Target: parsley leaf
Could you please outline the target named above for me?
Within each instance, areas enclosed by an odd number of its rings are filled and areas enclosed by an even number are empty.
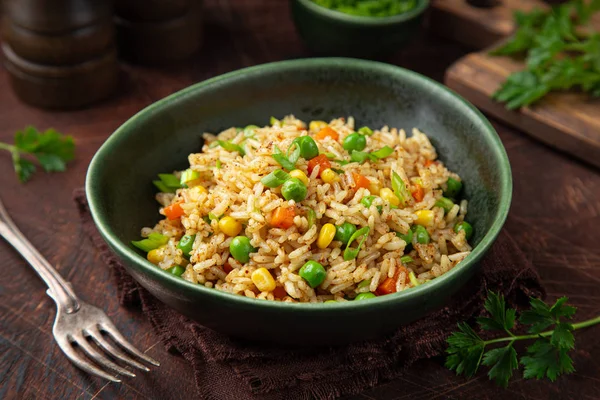
[[[483,358],[482,364],[491,367],[488,373],[488,376],[501,386],[506,387],[508,386],[508,382],[512,375],[514,370],[518,368],[517,354],[511,343],[505,347],[504,347],[491,350],[486,353]]]
[[[566,349],[558,349],[546,340],[539,340],[527,348],[527,356],[523,356],[520,361],[524,368],[524,379],[534,378],[541,379],[545,376],[554,381],[561,374],[566,373],[570,373],[574,371],[572,360],[568,355]]]
[[[490,368],[488,372],[489,378],[501,386],[506,387],[515,370],[519,368],[518,354],[512,344],[521,340],[536,340],[533,344],[527,348],[527,354],[520,359],[520,364],[524,366],[524,378],[534,378],[541,379],[546,377],[553,381],[561,374],[574,372],[573,362],[567,353],[574,348],[574,330],[600,323],[600,316],[589,320],[573,324],[561,320],[561,318],[571,318],[577,309],[565,303],[569,300],[565,297],[560,298],[551,306],[538,299],[530,298],[530,309],[522,312],[519,320],[520,324],[531,325],[529,329],[530,334],[517,336],[511,330],[515,327],[516,314],[515,310],[507,307],[503,296],[489,291],[484,306],[490,317],[481,317],[476,320],[481,328],[490,331],[504,331],[508,336],[484,340],[466,323],[458,323],[459,331],[452,333],[447,340],[448,346],[445,366],[460,375],[473,376],[481,364]],[[496,347],[486,351],[486,346],[492,346],[504,342],[509,342],[503,347]],[[555,329],[544,331],[553,324]]]
[[[20,181],[25,182],[29,180],[36,170],[35,164],[24,157],[30,157],[35,158],[41,167],[47,172],[60,172],[65,171],[67,162],[71,161],[74,157],[74,151],[75,145],[72,137],[63,135],[53,129],[49,129],[44,132],[40,132],[35,128],[30,126],[21,131],[17,131],[14,138],[14,144],[0,143],[0,149],[6,150],[11,153],[13,162],[14,169]]]
[[[485,317],[481,317],[477,319],[478,324],[485,330],[503,330],[510,331],[514,326],[516,311],[513,309],[506,309],[504,297],[493,292],[489,292],[488,297],[485,302],[484,306],[491,316],[491,318]]]
[[[577,27],[588,22],[592,15],[600,9],[600,0],[588,2],[581,0],[572,0],[567,3],[553,8],[549,11],[535,10],[529,13],[515,12],[515,21],[518,28],[510,40],[502,46],[490,53],[494,55],[525,55],[526,69],[510,75],[507,79],[491,97],[506,104],[506,109],[515,109],[535,103],[551,91],[578,88],[594,96],[600,96],[600,33],[587,31],[583,37]]]

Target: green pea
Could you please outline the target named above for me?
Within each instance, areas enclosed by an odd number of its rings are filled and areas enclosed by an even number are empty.
[[[430,242],[430,238],[429,234],[426,229],[422,226],[420,225],[416,225],[414,232],[414,234],[416,237],[418,243],[423,244],[427,244]]]
[[[344,245],[348,244],[349,240],[356,231],[357,230],[356,226],[350,223],[346,222],[339,226],[336,226],[336,231],[335,235],[333,239],[341,241]]]
[[[177,248],[182,250],[183,254],[184,257],[189,258],[192,250],[196,235],[184,235],[180,240],[177,246]]]
[[[413,233],[409,228],[409,230],[406,234],[402,234],[398,232],[396,232],[396,236],[400,238],[406,242],[407,246],[411,244],[412,242],[413,237]]]
[[[454,204],[454,202],[448,198],[444,197],[442,197],[436,201],[435,206],[439,207],[444,209],[445,214],[449,212],[453,208]]]
[[[375,198],[375,196],[371,196],[373,195],[369,196],[366,196],[361,199],[361,203],[364,207],[369,208],[372,204],[372,203]]]
[[[309,136],[302,136],[296,139],[298,145],[300,149],[300,156],[308,160],[309,160],[319,155],[319,150],[317,145],[313,138]]]
[[[250,239],[244,236],[237,236],[231,241],[229,249],[232,256],[238,261],[242,263],[247,263],[250,258],[250,253],[253,253],[257,251],[250,243]]]
[[[473,234],[473,230],[472,225],[465,221],[459,223],[454,226],[454,231],[457,233],[464,230],[466,239],[469,240]]]
[[[336,303],[339,301],[333,300],[328,300],[323,303]]]
[[[283,196],[286,200],[293,200],[299,202],[305,199],[307,194],[307,188],[302,181],[296,178],[291,178],[286,181],[282,184],[281,192]]]
[[[185,268],[182,267],[178,265],[176,265],[172,267],[168,269],[167,268],[167,272],[179,277],[180,276],[185,272]]]
[[[347,136],[343,141],[343,148],[349,152],[354,151],[362,151],[366,146],[366,137],[360,134],[355,132]]]
[[[305,280],[306,280],[311,288],[314,288],[318,286],[325,280],[326,276],[326,272],[324,267],[320,263],[311,260],[305,263],[299,271],[299,275]]]
[[[458,195],[462,189],[462,183],[454,178],[450,177],[447,181],[447,188],[445,192],[444,193],[445,197],[452,199],[456,199]]]
[[[356,301],[372,299],[377,297],[376,295],[370,292],[365,292],[367,293],[361,293],[356,296],[354,300]]]

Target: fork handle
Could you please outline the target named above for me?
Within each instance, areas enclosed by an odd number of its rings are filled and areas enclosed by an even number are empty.
[[[71,313],[76,312],[79,308],[79,302],[69,283],[63,279],[60,275],[26,238],[14,223],[8,214],[0,200],[0,236],[4,237],[25,259],[31,265],[46,284],[52,294],[51,298],[56,302],[57,306],[67,313]]]

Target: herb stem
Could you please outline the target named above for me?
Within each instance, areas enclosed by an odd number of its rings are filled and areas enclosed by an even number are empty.
[[[0,142],[0,149],[6,150],[12,152],[14,152],[16,149],[17,151],[16,146],[10,145],[6,143]]]
[[[515,341],[520,340],[535,339],[540,337],[544,337],[551,336],[554,330],[550,330],[537,334],[533,334],[516,336],[512,336],[493,339],[486,341],[484,341],[484,345],[508,341]],[[578,323],[572,324],[574,330],[575,330],[595,325],[600,323],[600,316],[584,321]]]

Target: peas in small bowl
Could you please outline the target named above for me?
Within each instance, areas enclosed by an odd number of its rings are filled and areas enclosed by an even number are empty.
[[[322,6],[311,0],[290,0],[292,15],[297,29],[307,46],[315,53],[324,55],[345,56],[368,58],[384,56],[397,50],[406,44],[418,33],[423,15],[429,4],[429,0],[414,0],[414,6],[406,11],[395,15],[387,16],[371,16],[355,15]]]

